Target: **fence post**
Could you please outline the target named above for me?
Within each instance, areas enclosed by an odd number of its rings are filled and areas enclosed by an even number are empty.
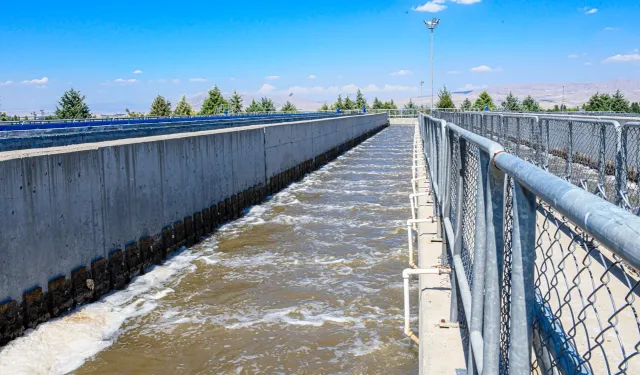
[[[573,121],[569,121],[568,127],[569,135],[569,143],[567,153],[566,179],[570,182],[572,182],[572,175],[573,167],[572,169],[573,159]]]
[[[616,188],[617,196],[616,204],[626,209],[628,204],[626,200],[627,192],[627,151],[628,153],[627,144],[627,135],[628,127],[624,125],[621,127],[617,127],[617,137],[615,169]],[[635,175],[632,180],[637,181],[637,177]],[[637,169],[633,173],[638,174]]]
[[[476,362],[481,365],[479,367],[484,368],[484,356],[482,352],[474,353],[473,346],[474,336],[482,336],[484,311],[485,276],[486,242],[486,218],[485,209],[487,169],[488,165],[480,160],[480,152],[477,152],[478,159],[477,174],[477,184],[475,224],[473,266],[472,302],[471,321],[469,323],[470,343],[467,369],[469,373],[475,374],[476,370]],[[477,356],[478,360],[474,361]]]
[[[462,229],[462,217],[464,198],[464,175],[466,168],[466,162],[464,156],[466,155],[467,149],[466,141],[462,138],[458,137],[458,164],[455,178],[458,178],[455,198],[457,202],[454,223],[455,223],[454,246],[452,250],[453,257],[461,255],[462,239],[463,232]],[[452,289],[451,305],[450,320],[453,322],[458,321],[458,314],[457,297],[454,301],[453,291],[457,291],[457,279],[456,272],[465,272],[465,269],[458,270],[452,265],[451,281]]]
[[[483,329],[484,349],[483,374],[497,374],[499,370],[500,344],[500,302],[501,296],[504,241],[504,212],[505,174],[492,164],[491,155],[481,150],[479,162],[484,166],[486,172],[485,205],[486,245],[484,290],[484,325]]]
[[[602,123],[599,130],[600,135],[599,144],[598,167],[598,185],[594,194],[599,195],[604,199],[607,200],[606,192],[604,188],[605,184],[606,164],[606,124]]]
[[[533,342],[534,294],[534,283],[536,207],[536,199],[535,195],[521,186],[518,182],[514,180],[513,189],[513,203],[511,208],[513,215],[512,250],[511,309],[510,329],[509,366],[509,372],[514,375],[528,373],[531,367],[531,350]]]

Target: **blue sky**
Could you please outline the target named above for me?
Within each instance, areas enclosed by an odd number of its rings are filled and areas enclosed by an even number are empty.
[[[422,21],[436,16],[443,19],[435,34],[436,68],[436,88],[445,84],[451,89],[513,83],[602,81],[620,78],[640,78],[640,26],[640,3],[636,0],[554,0],[431,0],[367,0],[303,2],[299,1],[158,1],[151,2],[114,0],[102,2],[36,1],[27,2],[12,1],[3,3],[0,27],[0,97],[0,111],[53,110],[60,95],[70,87],[82,90],[95,112],[123,111],[125,106],[144,111],[155,95],[162,94],[174,102],[183,94],[191,97],[217,84],[225,93],[236,89],[246,95],[284,97],[289,93],[315,101],[331,100],[339,93],[348,94],[360,87],[368,97],[393,98],[419,95],[419,80],[429,81],[429,33]],[[430,88],[425,82],[425,95]]]

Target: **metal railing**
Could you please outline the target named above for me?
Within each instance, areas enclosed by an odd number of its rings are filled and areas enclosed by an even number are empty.
[[[459,321],[469,374],[640,374],[640,302],[636,299],[640,282],[634,269],[640,269],[640,219],[633,212],[633,202],[624,195],[637,180],[630,182],[629,161],[638,162],[640,123],[617,127],[615,122],[547,118],[534,116],[476,115],[456,113],[448,121],[420,114],[419,127],[433,200],[449,263],[452,267],[451,321]]]
[[[434,116],[459,125],[463,128],[489,138],[503,145],[506,150],[560,177],[636,214],[640,214],[640,126],[640,122],[628,122],[622,125],[617,121],[597,118],[542,116],[514,114],[482,113],[454,113],[435,111]]]

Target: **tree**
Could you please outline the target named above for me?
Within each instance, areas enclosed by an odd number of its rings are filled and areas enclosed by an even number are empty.
[[[615,94],[611,97],[610,106],[610,111],[628,113],[630,110],[629,102],[620,91],[621,90],[617,90]]]
[[[465,98],[465,99],[461,105],[461,110],[465,111],[469,111],[472,107],[472,104],[469,98]]]
[[[344,105],[341,94],[339,94],[336,101],[332,106],[332,109],[344,109]]]
[[[539,103],[535,101],[533,97],[529,95],[522,101],[521,106],[523,111],[528,112],[539,112],[541,109]]]
[[[85,96],[72,88],[64,93],[59,102],[59,107],[56,107],[55,116],[60,119],[70,119],[87,118],[91,117],[90,111],[85,101]]]
[[[243,102],[242,95],[238,94],[234,89],[234,91],[229,101],[229,110],[233,113],[237,113],[242,112],[243,106]]]
[[[290,102],[288,100],[281,109],[281,112],[296,112],[297,110],[296,106]]]
[[[358,109],[362,109],[368,107],[368,105],[366,100],[360,89],[358,89],[356,96],[356,102],[355,100],[356,108]]]
[[[438,101],[436,104],[436,108],[443,109],[452,109],[456,108],[452,100],[451,93],[445,86],[440,91],[438,94]]]
[[[171,107],[171,103],[162,96],[158,95],[154,100],[151,105],[149,113],[150,116],[171,116],[172,112]]]
[[[609,111],[611,110],[612,99],[609,94],[603,94],[595,93],[583,107],[587,111],[592,111],[596,112]]]
[[[0,112],[0,121],[10,121],[11,119],[11,117],[5,112]]]
[[[319,109],[319,111],[329,111],[330,109],[328,105],[326,104],[328,103],[324,103]]]
[[[480,110],[484,110],[487,106],[490,109],[495,109],[497,108],[493,101],[493,100],[487,91],[483,91],[479,96],[475,102],[473,106],[473,108]]]
[[[391,110],[397,109],[397,107],[392,98],[390,101],[384,103],[384,109]]]
[[[246,112],[252,113],[259,112],[264,112],[264,109],[259,102],[256,102],[255,99],[252,99],[252,101],[250,105],[246,108]]]
[[[275,106],[272,100],[266,97],[262,97],[260,101],[260,104],[263,109],[263,111],[268,112],[274,112],[276,111]]]
[[[174,113],[177,116],[191,116],[195,115],[195,112],[192,107],[190,103],[186,100],[186,96],[183,95],[179,102],[177,104]]]
[[[218,87],[214,85],[214,88],[208,91],[208,96],[203,102],[200,112],[201,115],[211,115],[223,112],[224,108],[227,104],[227,103]]]
[[[556,104],[555,104],[552,110],[554,112],[560,112],[560,109],[558,105]]]
[[[640,113],[640,104],[639,102],[635,102],[631,104],[630,108],[630,112],[635,113]]]
[[[412,100],[410,97],[410,101],[404,105],[404,109],[417,109],[418,107]]]
[[[502,106],[503,110],[507,111],[516,112],[521,110],[520,106],[520,102],[516,96],[515,97],[511,91],[502,103]]]
[[[375,97],[372,105],[372,109],[384,109],[384,103],[380,101],[377,97]]]
[[[344,101],[344,110],[352,110],[357,109],[356,102],[351,99],[349,95],[348,94],[346,98]]]
[[[125,111],[127,113],[128,117],[136,118],[139,117],[143,117],[146,115],[144,114],[145,113],[132,111],[128,108],[126,108]]]

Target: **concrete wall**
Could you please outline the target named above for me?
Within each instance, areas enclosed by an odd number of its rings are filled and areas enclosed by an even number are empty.
[[[0,345],[19,334],[18,322],[31,327],[78,304],[94,300],[110,289],[120,289],[132,277],[180,246],[197,242],[200,235],[208,233],[218,224],[238,216],[243,208],[256,203],[375,133],[388,123],[386,114],[354,116],[139,138],[34,150],[23,150],[0,153],[0,318]]]

